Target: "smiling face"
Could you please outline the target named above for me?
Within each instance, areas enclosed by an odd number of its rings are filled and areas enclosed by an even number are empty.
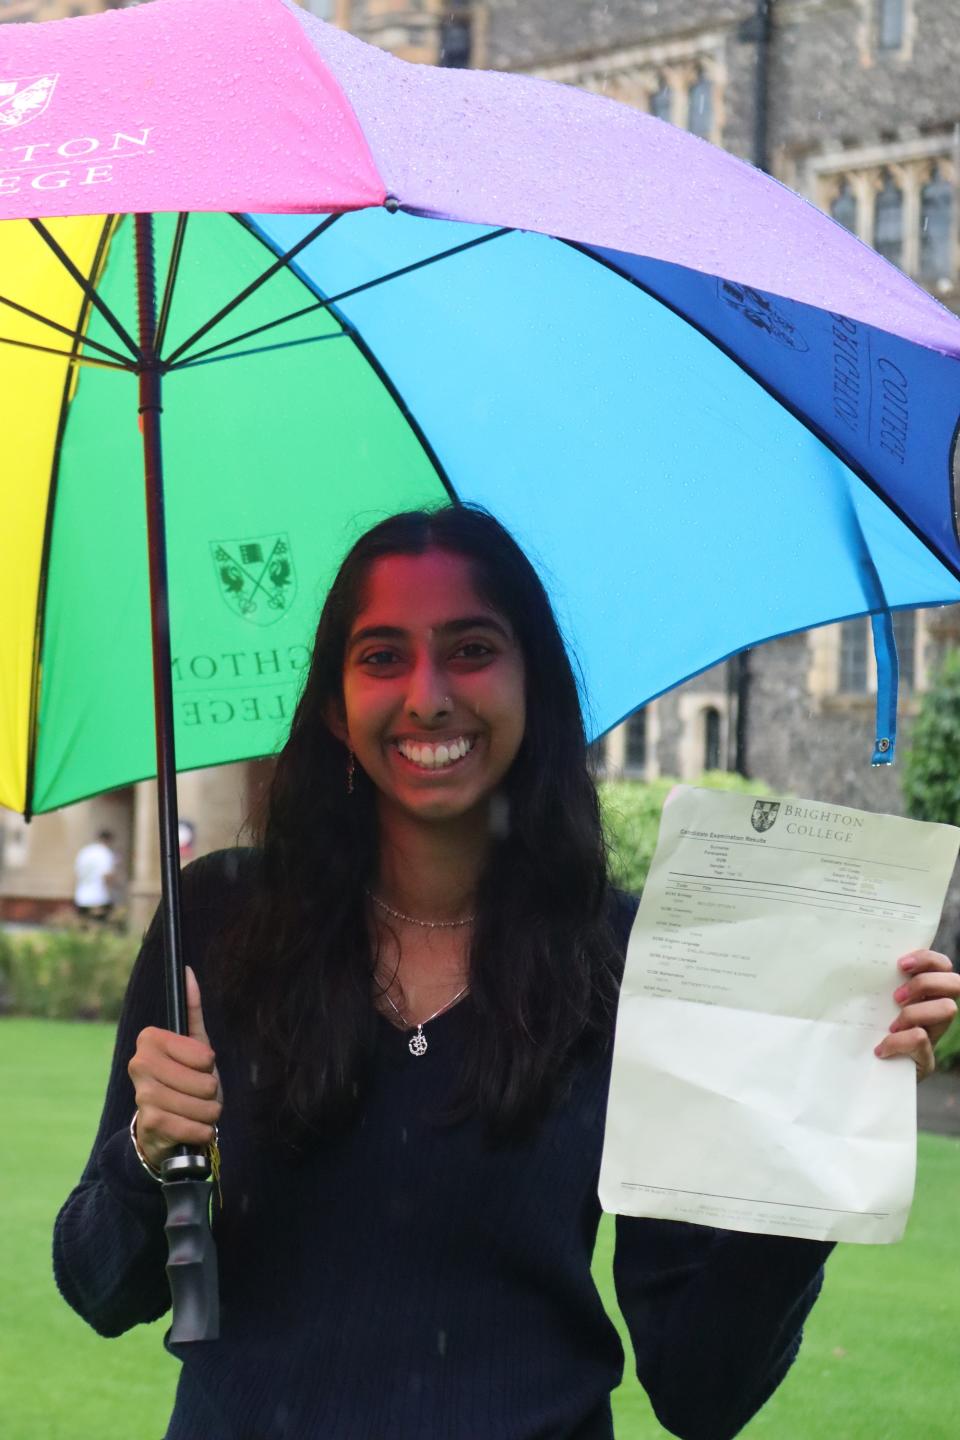
[[[444,550],[430,549],[419,555],[396,554],[375,561],[368,574],[361,607],[349,631],[343,673],[344,721],[336,727],[379,792],[379,803],[426,821],[457,820],[484,806],[504,779],[519,750],[525,727],[524,661],[509,621],[478,594],[468,560]]]

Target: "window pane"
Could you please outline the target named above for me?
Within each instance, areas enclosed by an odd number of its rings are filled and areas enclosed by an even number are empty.
[[[440,65],[450,68],[469,68],[471,57],[471,35],[469,18],[465,16],[443,20],[440,33]]]
[[[894,612],[892,618],[899,665],[900,687],[904,690],[914,689],[915,679],[916,649],[916,612],[911,610]]]
[[[929,182],[921,191],[921,218],[920,273],[922,278],[929,281],[951,278],[953,269],[952,242],[953,210],[953,195],[951,185],[935,170]]]
[[[840,189],[830,208],[830,213],[835,220],[853,233],[857,233],[857,200],[848,183],[845,179]]]
[[[670,87],[665,80],[661,80],[659,87],[651,97],[650,104],[650,113],[659,119],[670,121],[672,114],[672,93]]]
[[[874,246],[879,253],[898,266],[902,262],[903,240],[903,194],[895,184],[891,176],[887,175],[883,187],[877,195],[875,205]]]
[[[878,38],[879,48],[885,50],[897,50],[902,47],[904,35],[904,0],[878,0]]]
[[[688,128],[693,134],[706,138],[711,135],[713,122],[712,111],[712,84],[705,76],[701,75],[689,91]]]
[[[645,711],[640,711],[631,717],[627,723],[625,761],[625,768],[630,771],[645,770],[647,761],[647,734],[646,715]]]
[[[704,713],[704,770],[716,770],[720,768],[720,715],[718,709],[710,707]]]
[[[843,622],[841,627],[839,689],[841,693],[865,693],[867,689],[867,662],[868,652],[867,643],[869,622],[862,618]]]

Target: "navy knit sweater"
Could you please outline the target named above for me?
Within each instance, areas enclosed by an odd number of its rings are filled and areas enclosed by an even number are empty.
[[[597,1188],[610,1053],[579,1065],[571,1091],[527,1142],[490,1149],[477,1122],[441,1127],[432,1118],[453,1092],[461,1043],[473,1020],[469,997],[428,1025],[428,1054],[412,1057],[404,1034],[382,1020],[372,1088],[362,1121],[350,1134],[303,1157],[256,1153],[249,1131],[250,1066],[233,1049],[204,981],[204,953],[245,889],[250,853],[222,852],[185,871],[185,936],[188,960],[198,975],[225,1096],[221,1127],[223,1206],[214,1213],[222,1305],[220,1340],[171,1347],[183,1364],[168,1440],[599,1440],[612,1437],[609,1396],[622,1374],[623,1352],[593,1284],[590,1267],[599,1216]],[[746,1235],[665,1222],[619,1219],[614,1281],[633,1341],[639,1375],[665,1428],[688,1440],[723,1440],[736,1434],[775,1389],[798,1351],[802,1323],[818,1292],[829,1246],[804,1240]],[[90,1160],[56,1221],[54,1271],[64,1298],[101,1334],[113,1337],[168,1310],[162,1189],[139,1166],[127,1132],[135,1101],[126,1068],[141,1027],[164,1021],[159,935],[154,924],[134,969],[120,1026],[104,1111]],[[618,926],[624,946],[636,901],[618,906]]]

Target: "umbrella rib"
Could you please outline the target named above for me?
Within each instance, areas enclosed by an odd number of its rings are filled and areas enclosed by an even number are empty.
[[[849,454],[809,416],[750,366],[735,352],[677,305],[658,294],[656,290],[626,272],[611,261],[595,253],[584,243],[559,238],[558,242],[580,253],[594,263],[602,266],[655,301],[704,337],[791,415],[838,459],[892,512],[955,579],[960,580],[960,567],[948,556],[936,548],[910,517],[887,495],[883,493],[869,472],[855,457]]]
[[[126,361],[117,362],[82,356],[75,353],[0,335],[0,344],[7,345],[39,353],[67,359],[74,365],[132,373],[135,367]]]
[[[452,248],[351,288],[327,299],[323,299],[228,339],[206,349],[191,357],[190,363],[213,354],[218,351],[315,312],[329,309],[347,299],[428,266],[514,232],[508,228],[501,228]],[[167,368],[178,368],[171,363],[175,356],[171,356],[165,363]]]
[[[323,221],[280,257],[260,275],[184,341],[167,357],[164,368],[170,368],[179,357],[280,271],[287,268],[291,260],[329,229],[341,217],[339,213],[326,216]]]
[[[188,217],[188,212],[179,212],[177,219],[169,265],[158,321],[154,346],[155,352],[159,355],[166,334],[175,286],[182,254]]]
[[[169,361],[164,362],[164,368],[170,371],[177,370],[203,361],[223,350],[269,331],[307,315],[327,308],[327,302],[320,301],[306,306],[234,336],[200,351],[184,360],[173,363]]]
[[[37,219],[31,219],[29,223],[41,237],[53,253],[86,295],[87,299],[98,311],[111,327],[139,364],[144,360],[139,349],[118,318],[97,293],[95,286],[78,268],[42,222]]]
[[[403,396],[398,389],[389,373],[356,327],[342,316],[336,316],[344,326],[344,332],[352,341],[371,367],[393,399],[433,467],[439,480],[453,504],[460,506],[462,502],[439,456]]]
[[[347,338],[346,332],[341,330],[321,335],[310,336],[225,354],[210,355],[205,351],[199,356],[181,361],[169,368],[174,371],[244,358],[270,352],[318,343],[330,340],[340,340]]]
[[[80,342],[87,346],[113,358],[122,366],[126,368],[128,364],[126,357],[121,353],[87,337],[82,336],[77,332],[7,297],[0,295],[0,304],[5,306],[58,332],[75,342]]]

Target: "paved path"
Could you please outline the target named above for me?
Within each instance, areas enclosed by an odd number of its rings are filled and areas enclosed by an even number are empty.
[[[960,1070],[956,1068],[950,1071],[939,1071],[918,1085],[918,1126],[920,1130],[943,1135],[960,1137]]]

